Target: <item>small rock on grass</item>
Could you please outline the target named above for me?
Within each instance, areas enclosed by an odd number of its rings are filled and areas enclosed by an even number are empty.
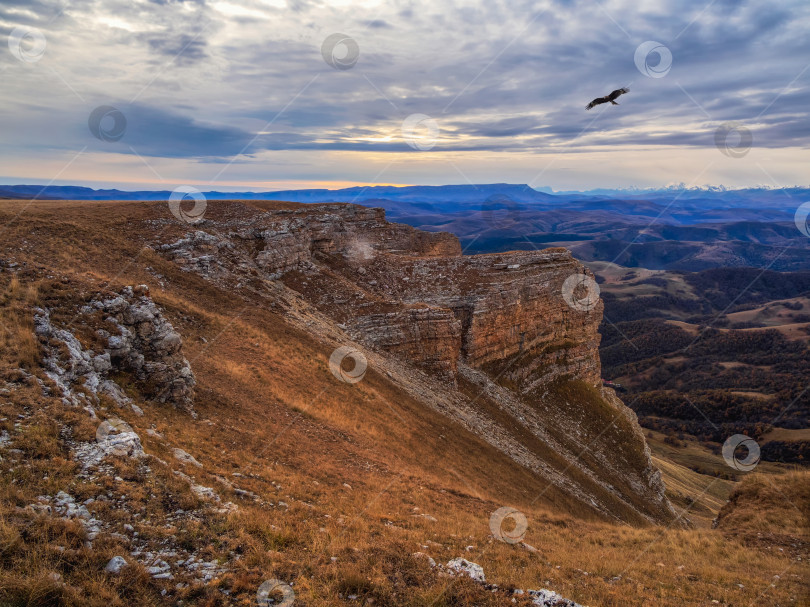
[[[108,563],[105,568],[106,572],[114,574],[118,574],[123,568],[127,566],[127,563],[124,557],[118,556],[114,556]]]

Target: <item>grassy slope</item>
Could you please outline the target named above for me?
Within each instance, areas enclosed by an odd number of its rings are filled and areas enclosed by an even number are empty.
[[[638,528],[590,520],[562,495],[543,486],[482,441],[413,402],[372,369],[359,385],[338,384],[327,370],[328,349],[311,336],[292,329],[259,302],[243,302],[141,248],[131,232],[131,215],[152,216],[166,210],[142,203],[36,203],[4,231],[0,256],[59,269],[23,268],[19,280],[0,272],[0,373],[13,389],[0,402],[1,424],[20,453],[4,452],[0,470],[0,597],[12,605],[159,605],[183,600],[190,605],[255,604],[256,587],[270,576],[294,583],[299,605],[341,604],[338,595],[357,594],[381,604],[512,604],[506,597],[485,592],[467,582],[440,578],[411,553],[422,550],[441,562],[462,555],[483,565],[491,582],[522,587],[549,587],[588,605],[747,604],[764,591],[775,604],[786,604],[809,588],[798,578],[786,577],[772,589],[769,580],[790,566],[807,571],[784,554],[755,547],[755,564],[745,542],[723,530]],[[125,418],[141,436],[146,451],[169,463],[166,467],[151,459],[149,472],[127,460],[114,462],[115,473],[89,482],[77,477],[63,429],[69,426],[73,441],[92,441],[98,423],[81,410],[64,408],[56,398],[43,397],[37,384],[14,370],[21,366],[38,375],[39,347],[32,334],[31,305],[73,305],[102,287],[144,283],[152,285],[152,295],[184,337],[184,350],[198,378],[197,421],[170,408],[142,402],[143,418],[114,408],[101,413]],[[121,531],[129,521],[147,542],[175,541],[207,557],[230,561],[232,571],[207,584],[175,590],[176,581],[155,581],[139,566],[128,567],[121,577],[102,573],[111,556],[129,552],[123,540],[104,534],[89,551],[78,523],[36,514],[24,508],[40,495],[66,490],[82,499],[106,492],[121,498],[125,508],[96,504],[93,515],[113,521]],[[488,518],[497,507],[514,504],[525,511],[529,524],[525,540],[540,552],[491,541]],[[237,513],[223,514],[203,504],[171,471],[178,468],[240,507]],[[238,496],[215,477],[227,478],[274,505],[263,505]],[[191,452],[205,468],[184,467],[172,459],[173,446]],[[25,203],[2,203],[0,225],[6,225]],[[172,523],[166,518],[179,507],[197,516]],[[544,498],[533,505],[528,497],[545,490]],[[145,433],[153,427],[163,438]]]

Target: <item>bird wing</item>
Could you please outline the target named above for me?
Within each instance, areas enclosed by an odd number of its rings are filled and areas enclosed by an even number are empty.
[[[621,95],[629,92],[629,88],[621,88],[611,92],[609,96],[609,100],[614,100]]]
[[[602,97],[592,100],[586,107],[587,110],[592,109],[594,106],[608,102],[609,99],[606,97]]]

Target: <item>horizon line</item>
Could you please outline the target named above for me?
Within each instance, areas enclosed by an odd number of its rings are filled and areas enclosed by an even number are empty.
[[[428,184],[362,183],[357,181],[354,185],[348,185],[341,187],[310,187],[273,189],[207,190],[202,189],[206,184],[191,185],[187,183],[177,187],[192,187],[203,193],[237,194],[241,193],[258,194],[269,194],[281,192],[325,191],[334,192],[357,189],[394,188],[398,189],[415,188],[445,188],[449,187],[468,188],[499,186],[524,187],[539,193],[553,194],[584,193],[597,191],[642,192],[690,190],[697,191],[728,191],[761,190],[775,191],[790,189],[810,189],[810,185],[776,185],[760,184],[752,186],[728,186],[724,184],[706,184],[689,186],[683,183],[641,187],[635,185],[620,187],[601,186],[582,190],[572,189],[555,189],[550,186],[532,187],[525,183],[513,182],[462,183]],[[59,185],[53,184],[19,183],[14,184],[0,183],[0,190],[7,188],[40,187],[42,193],[48,189],[69,188],[81,188],[95,192],[106,191],[115,191],[132,194],[141,192],[148,193],[171,192],[178,188],[158,189],[122,189],[118,187],[93,187],[84,185],[66,184]]]

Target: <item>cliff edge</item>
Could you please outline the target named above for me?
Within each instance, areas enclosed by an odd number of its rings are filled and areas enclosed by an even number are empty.
[[[588,270],[565,249],[464,256],[456,236],[444,232],[432,233],[385,221],[384,210],[348,204],[305,205],[217,202],[204,221],[191,226],[180,238],[148,243],[163,257],[225,289],[254,293],[291,323],[326,342],[360,352],[365,361],[426,406],[458,422],[522,466],[602,516],[632,522],[671,522],[675,517],[633,412],[601,384],[598,350],[602,303],[595,298],[584,306],[564,292],[569,281],[593,279]]]

